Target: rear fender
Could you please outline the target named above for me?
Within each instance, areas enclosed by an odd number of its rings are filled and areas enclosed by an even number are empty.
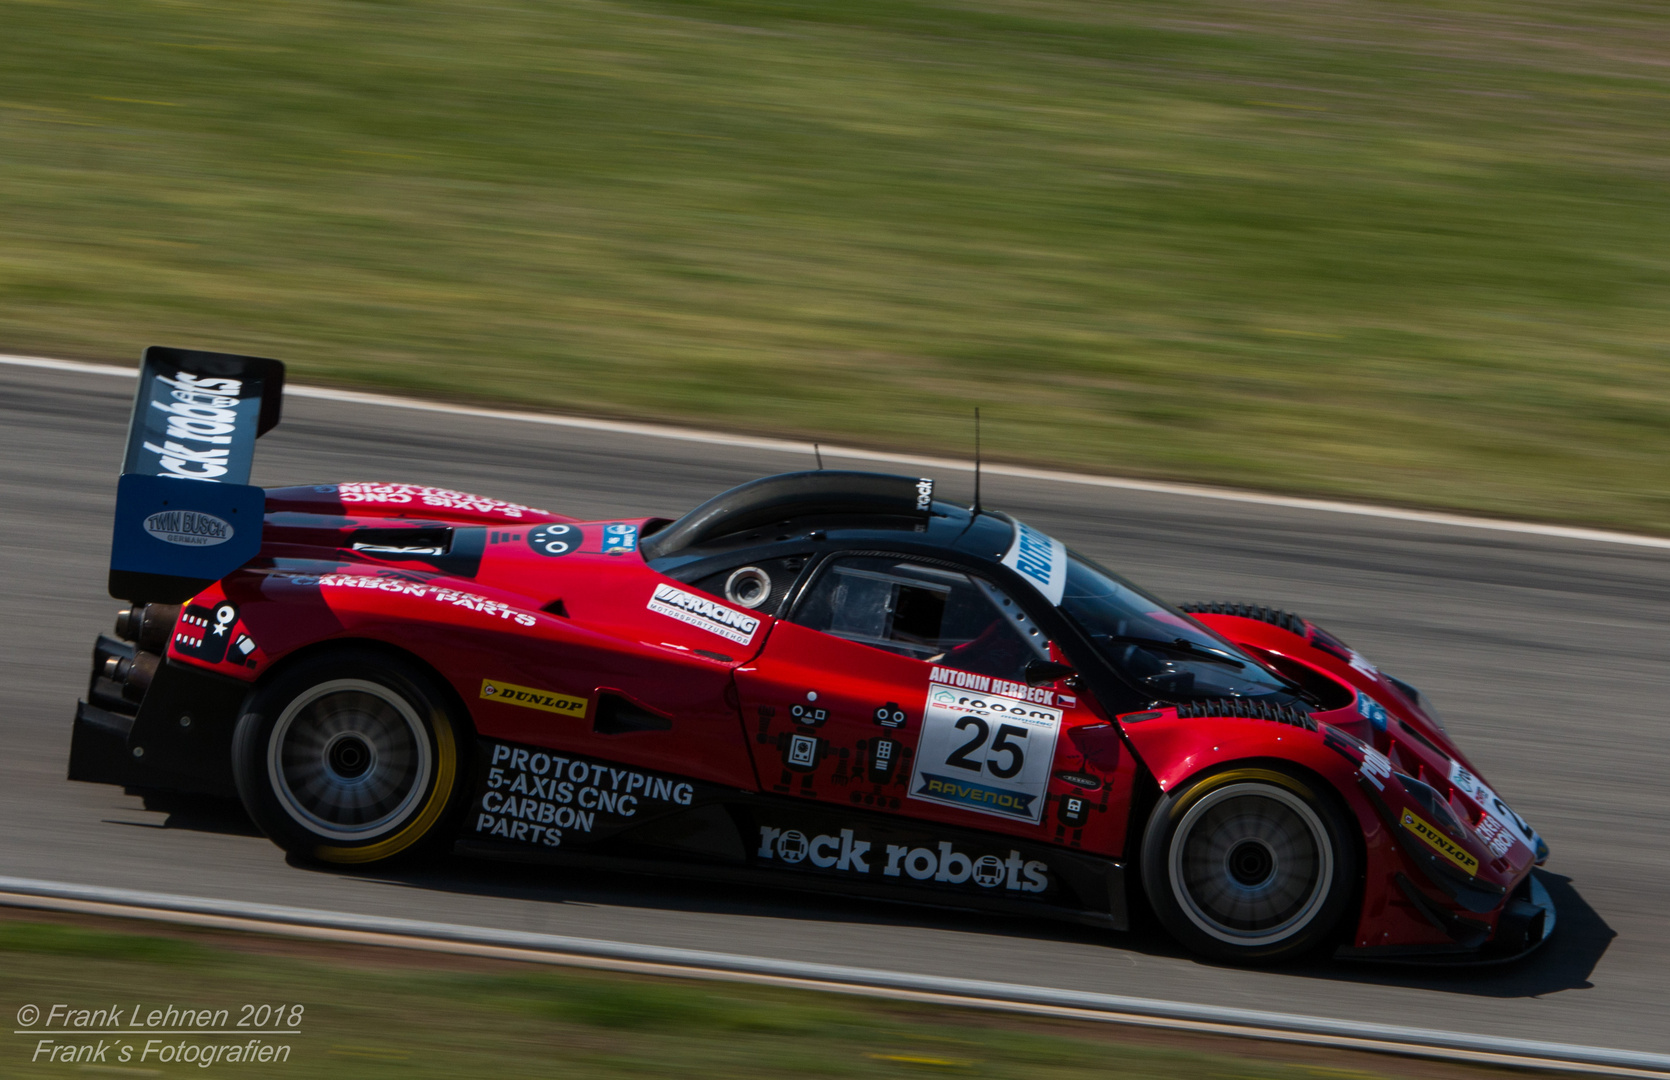
[[[297,652],[349,641],[381,642],[412,655],[439,674],[466,705],[477,732],[484,737],[606,757],[741,788],[757,787],[735,698],[730,661],[685,648],[588,627],[565,617],[524,606],[529,599],[484,584],[402,570],[287,561],[283,567],[241,573],[203,594],[184,612],[213,627],[226,620],[233,656],[217,657],[218,645],[194,660],[177,640],[170,658],[254,681]],[[237,643],[246,635],[255,643],[245,660]]]
[[[291,564],[283,568],[241,572],[199,593],[183,610],[168,649],[168,659],[254,682],[297,654],[337,641],[377,641],[407,652],[443,675],[467,702],[476,696],[466,674],[486,664],[502,669],[503,677],[526,656],[545,654],[547,644],[562,654],[630,651],[631,644],[526,606],[527,598],[475,582],[464,582],[434,574],[329,563]]]

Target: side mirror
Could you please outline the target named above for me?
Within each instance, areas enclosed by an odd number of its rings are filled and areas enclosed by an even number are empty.
[[[1058,681],[1074,679],[1077,674],[1076,669],[1068,665],[1041,659],[1030,660],[1024,670],[1024,679],[1027,685],[1035,688],[1048,686]]]

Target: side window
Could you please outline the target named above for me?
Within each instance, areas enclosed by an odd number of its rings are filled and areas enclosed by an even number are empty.
[[[1010,596],[978,577],[905,559],[866,557],[836,558],[825,564],[795,610],[793,621],[808,628],[921,660],[979,674],[1019,681],[1029,660],[1048,659],[1048,641]]]

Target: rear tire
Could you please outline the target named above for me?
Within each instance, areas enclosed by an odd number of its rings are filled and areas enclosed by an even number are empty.
[[[1331,939],[1357,889],[1357,845],[1336,796],[1310,781],[1276,768],[1237,767],[1220,771],[1182,785],[1162,799],[1150,817],[1142,848],[1143,885],[1149,901],[1170,934],[1191,951],[1233,962],[1251,964],[1275,963],[1310,953]]]
[[[378,863],[427,855],[447,840],[463,801],[460,735],[468,730],[435,678],[419,666],[372,650],[347,649],[302,661],[256,693],[235,731],[232,750],[235,781],[241,800],[256,824],[280,847],[298,857],[336,863]]]

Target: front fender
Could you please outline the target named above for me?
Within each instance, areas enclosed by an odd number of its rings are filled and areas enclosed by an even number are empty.
[[[1353,939],[1357,948],[1453,949],[1456,938],[1413,903],[1397,878],[1425,881],[1425,875],[1403,852],[1382,808],[1375,805],[1364,786],[1364,756],[1354,752],[1361,744],[1325,727],[1311,727],[1249,717],[1178,717],[1171,709],[1119,717],[1130,746],[1155,777],[1161,790],[1170,793],[1199,775],[1234,764],[1276,762],[1299,768],[1317,777],[1342,800],[1359,829],[1362,845],[1362,894]],[[1367,766],[1380,779],[1375,765]]]

